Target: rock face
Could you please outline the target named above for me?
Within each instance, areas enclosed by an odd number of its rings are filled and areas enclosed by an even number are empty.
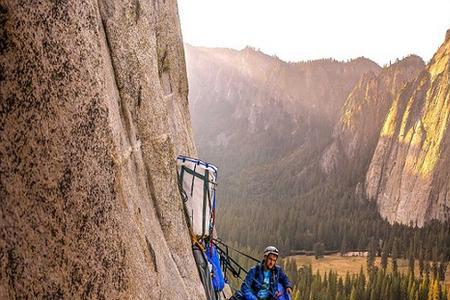
[[[450,211],[450,168],[450,150],[448,146],[450,141],[449,119],[450,113],[450,40],[447,33],[446,40],[436,53],[425,71],[420,74],[414,82],[408,84],[396,98],[391,106],[381,131],[377,146],[366,177],[366,193],[369,198],[377,201],[380,213],[391,222],[422,225],[432,219],[448,220]]]
[[[363,181],[364,175],[367,171],[368,165],[375,149],[380,130],[394,98],[404,86],[408,82],[416,78],[425,67],[423,60],[417,56],[410,56],[404,59],[384,68],[378,73],[371,72],[364,74],[347,98],[342,110],[341,116],[334,129],[333,142],[328,146],[321,159],[321,168],[327,175],[346,171],[351,172],[350,177]]]
[[[177,188],[174,156],[178,154],[196,155],[196,151],[192,140],[188,107],[184,53],[179,24],[176,1],[58,1],[20,4],[16,1],[3,1],[0,10],[0,299],[33,298],[126,299],[201,299],[205,297],[192,256],[189,237]]]

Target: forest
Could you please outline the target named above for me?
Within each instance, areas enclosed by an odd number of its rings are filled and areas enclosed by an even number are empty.
[[[388,300],[447,300],[449,295],[444,284],[447,262],[443,261],[439,262],[420,259],[418,261],[409,255],[407,272],[401,272],[398,267],[398,260],[400,256],[398,244],[394,243],[392,253],[388,253],[385,248],[379,253],[373,238],[369,242],[365,269],[361,268],[359,273],[350,275],[348,271],[344,276],[339,276],[337,272],[332,270],[321,273],[318,270],[314,272],[311,265],[298,265],[293,257],[280,258],[279,261],[294,286],[292,300],[375,300],[379,299]],[[240,266],[247,270],[256,263],[232,250],[244,251],[243,253],[250,254],[254,257],[258,257],[258,252],[247,247],[240,247],[235,243],[231,243],[229,251]],[[226,274],[229,283],[234,291],[238,290],[245,276],[245,271],[242,271],[235,277],[229,270]],[[377,267],[375,260],[377,256],[381,256],[381,264]],[[319,254],[315,259],[321,259]]]
[[[391,254],[393,246],[397,245],[399,256],[406,258],[411,255],[418,259],[433,261],[449,260],[450,238],[450,224],[446,222],[433,221],[421,227],[398,224],[390,224],[379,215],[375,203],[367,200],[355,194],[353,190],[342,186],[330,184],[295,197],[273,200],[257,201],[249,198],[238,203],[230,199],[226,199],[227,204],[219,206],[217,215],[218,231],[223,240],[233,241],[253,249],[261,249],[267,245],[272,244],[277,245],[286,255],[296,250],[312,251],[317,244],[323,244],[324,250],[340,252],[367,250],[370,240],[375,240],[378,253],[384,251]]]
[[[374,300],[378,299],[393,300],[447,300],[448,295],[446,290],[437,277],[431,276],[428,274],[420,278],[416,278],[412,272],[404,274],[398,272],[390,273],[383,269],[373,269],[367,277],[362,270],[359,274],[351,276],[347,273],[345,278],[340,277],[333,271],[323,274],[318,273],[313,273],[311,266],[304,266],[298,269],[294,262],[286,261],[285,268],[289,276],[293,281],[295,286],[293,300],[335,300]]]

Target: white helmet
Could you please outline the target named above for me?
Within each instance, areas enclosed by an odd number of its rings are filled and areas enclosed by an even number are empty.
[[[277,256],[277,257],[279,256],[279,252],[277,248],[273,246],[269,246],[265,248],[264,253],[264,257],[268,256],[269,254],[273,254]]]

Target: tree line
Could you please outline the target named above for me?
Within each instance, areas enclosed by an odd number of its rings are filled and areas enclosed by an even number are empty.
[[[322,274],[318,272],[314,273],[310,265],[304,266],[298,269],[294,261],[288,261],[285,266],[286,271],[294,283],[294,289],[293,300],[376,300],[380,299],[387,300],[447,300],[448,296],[447,292],[443,284],[437,278],[429,277],[417,278],[411,273],[388,272],[382,269],[373,269],[368,276],[361,270],[359,274],[353,275],[346,274],[344,278],[339,276],[336,272],[332,271]]]
[[[334,270],[323,274],[313,272],[311,265],[307,265],[299,268],[294,259],[286,259],[283,264],[287,274],[295,285],[293,300],[375,300],[379,299],[392,300],[448,300],[448,293],[444,284],[447,263],[437,263],[431,267],[427,261],[423,268],[419,266],[420,274],[415,274],[415,260],[410,258],[407,272],[398,271],[397,252],[395,243],[390,263],[392,268],[388,269],[388,257],[382,252],[380,267],[375,266],[375,259],[377,252],[373,238],[368,246],[367,267],[367,274],[361,267],[360,273],[352,276],[347,272],[344,278],[339,276]]]

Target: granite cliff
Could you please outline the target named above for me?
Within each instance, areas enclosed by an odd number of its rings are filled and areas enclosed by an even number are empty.
[[[36,3],[20,3],[16,1],[2,1],[0,8],[0,299],[28,298],[67,299],[201,299],[205,296],[192,255],[189,236],[177,187],[175,161],[176,154],[197,155],[192,138],[187,98],[188,91],[183,48],[176,1],[99,1],[84,0],[80,1],[43,1]]]
[[[450,150],[449,146],[450,138],[449,122],[450,110],[450,30],[444,42],[435,54],[425,70],[412,82],[408,84],[395,98],[390,108],[380,133],[378,143],[367,173],[365,190],[368,198],[377,201],[380,213],[391,222],[397,222],[422,226],[426,222],[432,219],[445,220],[449,218],[450,208],[450,199],[448,193],[450,189]]]
[[[362,182],[369,163],[375,149],[380,130],[393,99],[405,85],[408,82],[416,78],[420,71],[425,68],[424,62],[417,56],[409,56],[383,69],[379,73],[369,72],[363,75],[350,93],[342,109],[340,117],[334,129],[333,136],[333,141],[326,149],[321,160],[321,168],[327,175],[339,173],[345,169],[352,173],[350,177]]]

